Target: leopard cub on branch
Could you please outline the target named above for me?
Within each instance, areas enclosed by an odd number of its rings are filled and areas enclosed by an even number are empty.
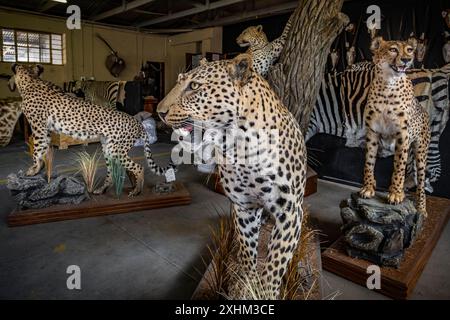
[[[375,193],[375,186],[374,167],[379,143],[395,144],[394,167],[387,201],[391,204],[400,204],[405,198],[404,190],[405,170],[409,151],[413,152],[417,169],[417,210],[426,216],[426,199],[424,186],[425,182],[427,154],[430,137],[429,117],[427,112],[419,103],[415,97],[412,82],[404,72],[412,66],[417,45],[417,41],[412,38],[407,41],[384,41],[381,36],[372,41],[371,48],[373,55],[373,61],[376,66],[375,77],[371,85],[364,115],[366,130],[366,155],[364,171],[364,184],[360,192],[361,196],[367,198],[373,197]]]

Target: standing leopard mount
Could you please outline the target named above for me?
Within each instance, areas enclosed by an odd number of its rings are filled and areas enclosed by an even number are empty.
[[[157,111],[164,122],[177,130],[192,130],[193,126],[217,131],[219,138],[214,140],[219,173],[227,197],[231,200],[235,214],[235,223],[239,247],[237,274],[260,280],[268,296],[275,299],[279,297],[281,282],[299,240],[303,215],[302,206],[306,180],[306,150],[302,133],[298,123],[266,82],[252,67],[252,57],[247,54],[241,54],[234,59],[210,62],[203,61],[199,67],[185,74],[180,74],[176,85],[157,107]],[[269,244],[269,251],[260,279],[257,269],[257,249],[263,209],[270,213],[276,221]],[[229,297],[236,299],[249,298],[248,294],[236,283],[229,286]],[[271,141],[278,140],[268,147],[262,140],[269,133]],[[224,144],[223,137],[232,136],[235,144]],[[244,159],[238,157],[240,151],[249,156]]]
[[[138,138],[144,139],[145,143],[144,150],[148,165],[155,174],[162,175],[167,170],[157,166],[153,160],[147,135],[140,122],[126,113],[106,108],[75,97],[65,92],[57,86],[38,77],[43,71],[42,65],[32,65],[28,66],[13,64],[12,69],[17,87],[22,97],[22,110],[31,126],[33,134],[33,163],[26,173],[27,176],[33,176],[39,173],[43,166],[43,158],[49,148],[50,138],[50,132],[62,133],[71,137],[82,140],[90,139],[100,136],[103,152],[106,159],[118,159],[127,172],[133,186],[129,196],[138,195],[142,190],[144,182],[144,171],[142,166],[131,159],[128,154]],[[103,185],[94,191],[94,195],[104,193],[112,184],[112,172],[108,164],[106,178]]]
[[[373,55],[373,60],[376,67],[375,77],[370,88],[366,108],[364,114],[366,130],[366,155],[364,171],[364,185],[359,194],[366,199],[375,196],[375,184],[374,169],[378,147],[380,140],[388,144],[395,144],[394,167],[387,200],[391,204],[399,204],[405,199],[404,189],[405,169],[410,147],[415,155],[415,162],[417,170],[417,179],[416,204],[418,212],[426,217],[425,173],[428,147],[430,140],[429,116],[415,97],[412,82],[404,72],[413,65],[415,51],[417,47],[417,40],[412,38],[407,41],[385,41],[379,36],[372,41],[371,48]]]
[[[278,60],[285,43],[290,30],[291,30],[293,15],[291,15],[285,27],[281,36],[271,42],[269,42],[265,33],[264,33],[262,25],[248,27],[240,34],[236,40],[237,44],[242,47],[248,47],[246,53],[252,56],[253,64],[253,69],[259,74],[264,77],[267,77],[270,67]]]

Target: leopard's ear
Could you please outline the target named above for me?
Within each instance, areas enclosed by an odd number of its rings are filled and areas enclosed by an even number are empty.
[[[14,74],[16,74],[16,70],[18,66],[17,62],[16,64],[15,62],[13,65],[12,63],[11,69]]]
[[[378,50],[384,42],[383,38],[380,36],[378,36],[373,39],[371,43],[370,50],[373,52]]]
[[[263,26],[262,25],[258,25],[256,28],[256,29],[258,32],[262,32],[263,28]]]
[[[407,42],[411,47],[413,47],[414,50],[418,49],[417,48],[418,42],[416,38],[412,37],[410,37]]]
[[[201,57],[203,58],[199,61],[199,65],[201,66],[205,66],[208,62],[206,58],[205,57]]]
[[[44,71],[44,67],[40,64],[36,64],[33,68],[33,72],[39,77],[43,72]]]
[[[252,57],[248,54],[240,54],[231,61],[228,66],[228,72],[233,81],[237,81],[240,85],[244,85],[248,82],[251,77],[252,73]]]

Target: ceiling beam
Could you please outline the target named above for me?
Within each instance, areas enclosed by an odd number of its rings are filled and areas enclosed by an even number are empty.
[[[143,29],[140,31],[144,33],[155,34],[176,33],[184,33],[193,31],[195,29],[177,28],[169,28],[165,29]]]
[[[50,0],[48,0],[44,2],[38,9],[39,12],[44,12],[50,9],[62,3],[54,1]]]
[[[137,9],[136,9],[134,10],[133,11],[133,12],[140,13],[140,14],[153,15],[163,16],[167,14],[163,13],[156,12],[150,11],[149,11]]]
[[[96,21],[101,20],[127,11],[135,9],[139,7],[155,1],[156,0],[135,0],[131,2],[125,2],[124,5],[114,8],[99,14],[89,19],[89,20]]]
[[[205,4],[199,3],[195,1],[191,1],[193,0],[189,1],[188,2],[188,3],[195,7],[199,7],[197,8],[203,7],[203,6],[208,4],[209,0],[206,0]]]
[[[157,24],[170,21],[188,16],[215,9],[246,1],[244,0],[222,0],[211,3],[207,2],[207,4],[205,5],[198,6],[194,8],[178,12],[161,17],[148,20],[141,22],[136,25],[138,27],[143,27]]]
[[[259,18],[263,16],[267,16],[276,15],[289,12],[295,10],[299,3],[298,1],[293,1],[282,4],[260,9],[255,10],[223,18],[204,22],[196,25],[188,26],[186,28],[202,28],[216,26],[220,26],[238,23],[243,21],[255,19]]]

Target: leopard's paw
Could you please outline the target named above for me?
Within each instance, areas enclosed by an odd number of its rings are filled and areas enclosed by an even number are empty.
[[[93,193],[95,195],[99,195],[103,194],[106,190],[108,188],[101,187],[99,188],[94,190]]]
[[[365,199],[372,198],[375,194],[375,188],[372,186],[364,186],[359,192],[359,193],[362,198],[367,198]]]
[[[129,192],[128,197],[132,198],[133,197],[134,197],[140,194],[141,192],[141,190],[139,189],[133,189],[133,190]]]
[[[389,204],[395,205],[399,204],[404,201],[405,196],[404,192],[396,192],[390,191],[387,200]]]
[[[26,173],[26,176],[34,176],[40,171],[38,167],[37,166],[33,166],[29,168]]]

